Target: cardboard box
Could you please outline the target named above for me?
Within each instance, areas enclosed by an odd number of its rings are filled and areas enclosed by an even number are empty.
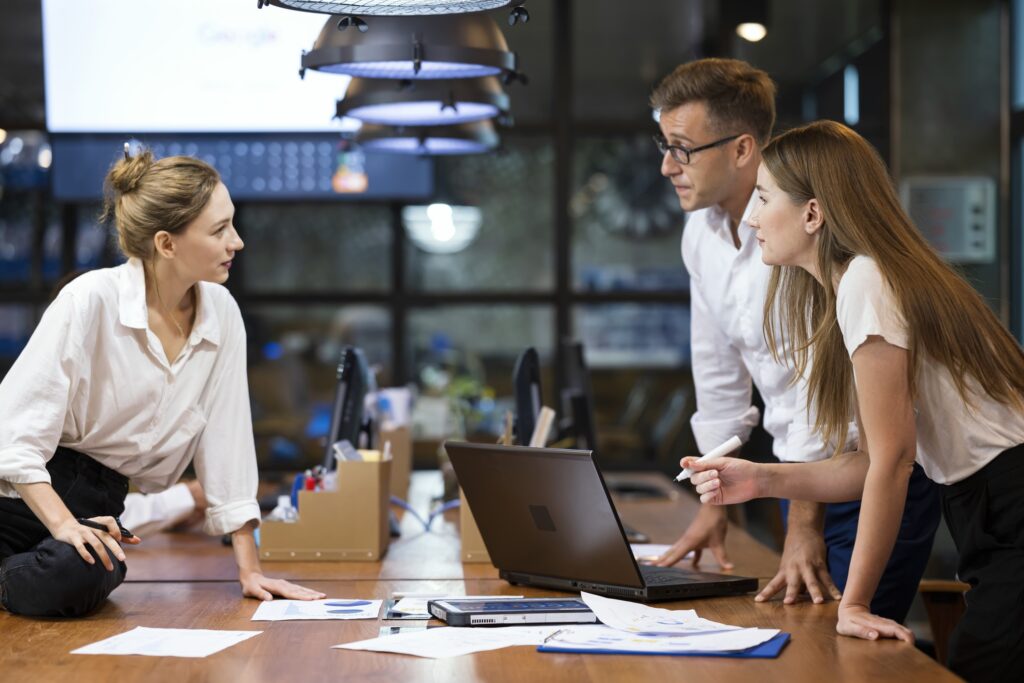
[[[491,563],[490,557],[464,494],[460,488],[460,520],[461,558],[463,563]]]
[[[413,447],[410,427],[401,427],[393,430],[381,430],[377,443],[382,450],[386,441],[390,442],[392,459],[390,485],[390,494],[408,502],[412,463],[412,453]]]
[[[384,554],[390,537],[388,519],[392,460],[378,461],[342,461],[338,463],[338,489],[334,491],[300,491],[298,498],[299,519],[294,522],[267,521],[261,524],[259,558],[266,561],[329,561],[346,560],[377,561]]]

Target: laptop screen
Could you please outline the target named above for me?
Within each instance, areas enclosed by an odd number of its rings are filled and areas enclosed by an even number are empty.
[[[446,442],[446,449],[493,563],[500,570],[582,581],[640,587],[644,584],[591,451],[582,451]]]

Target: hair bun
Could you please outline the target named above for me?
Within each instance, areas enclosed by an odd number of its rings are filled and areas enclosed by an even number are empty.
[[[148,149],[142,149],[133,156],[118,160],[108,173],[107,180],[110,187],[118,193],[125,194],[133,192],[154,163],[153,155]]]

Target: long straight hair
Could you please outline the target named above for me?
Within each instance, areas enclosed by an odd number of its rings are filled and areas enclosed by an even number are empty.
[[[762,154],[764,164],[780,188],[798,205],[815,197],[824,216],[816,256],[821,283],[801,267],[773,266],[765,304],[764,333],[770,349],[777,362],[784,358],[808,381],[808,409],[816,408],[816,429],[826,443],[836,444],[837,453],[846,442],[849,420],[854,408],[853,372],[836,317],[835,275],[858,254],[874,259],[906,321],[909,347],[908,384],[912,397],[916,397],[916,374],[923,356],[947,368],[968,410],[977,390],[997,401],[1024,410],[1024,353],[978,293],[930,247],[901,207],[883,161],[869,143],[848,127],[832,121],[820,121],[788,131],[771,141]],[[779,350],[777,333],[786,352]]]

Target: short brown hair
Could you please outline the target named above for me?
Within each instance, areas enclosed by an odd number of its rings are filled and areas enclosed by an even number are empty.
[[[763,145],[769,141],[775,120],[775,104],[776,86],[768,74],[741,60],[717,58],[707,58],[680,65],[660,82],[651,95],[650,103],[653,108],[668,112],[690,102],[704,102],[708,111],[711,126],[720,134],[750,133]]]
[[[118,160],[110,170],[105,181],[106,198],[102,220],[114,219],[120,249],[126,257],[136,257],[147,262],[154,254],[153,237],[160,231],[178,234],[202,212],[220,180],[219,174],[212,166],[196,158],[185,156],[176,156],[155,160],[150,150],[143,150],[132,157]]]

